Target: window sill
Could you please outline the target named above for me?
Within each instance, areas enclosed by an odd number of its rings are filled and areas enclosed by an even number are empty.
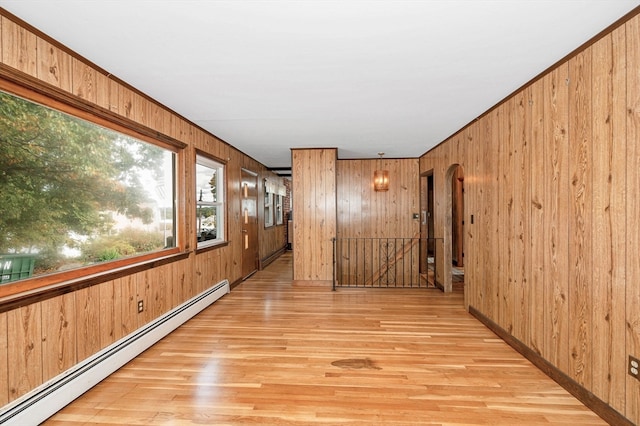
[[[156,257],[125,265],[111,269],[65,279],[68,274],[61,274],[59,282],[55,282],[55,277],[47,276],[18,281],[0,289],[2,296],[0,300],[0,313],[4,312],[71,292],[146,270],[151,269],[188,258],[190,252],[178,252],[159,257]],[[73,272],[81,273],[81,269]],[[53,282],[47,285],[45,281]]]
[[[229,241],[221,241],[219,242],[213,243],[209,245],[205,245],[197,248],[196,251],[196,255],[205,252],[223,247],[225,247],[229,245]]]

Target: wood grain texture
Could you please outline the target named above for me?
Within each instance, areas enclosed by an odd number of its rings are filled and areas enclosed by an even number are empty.
[[[72,108],[83,105],[78,116],[94,119],[103,126],[113,119],[115,128],[143,133],[147,138],[156,139],[164,146],[170,136],[185,143],[171,145],[177,153],[179,238],[180,247],[186,252],[193,249],[193,198],[191,194],[195,156],[194,147],[227,163],[227,181],[229,245],[208,255],[206,267],[207,280],[196,281],[193,277],[198,261],[195,255],[184,255],[178,262],[135,270],[128,275],[94,280],[91,287],[66,294],[60,299],[39,298],[30,306],[18,309],[9,308],[0,315],[0,342],[13,342],[0,355],[0,404],[16,399],[52,377],[73,360],[78,361],[93,354],[196,294],[198,289],[204,289],[210,279],[217,283],[226,277],[231,283],[241,279],[239,226],[239,200],[237,187],[240,167],[246,164],[256,168],[259,163],[180,117],[104,71],[96,69],[82,58],[51,40],[34,34],[2,15],[0,19],[0,59],[5,75],[23,91],[48,89],[38,95],[38,102]],[[139,315],[135,305],[140,298],[145,301],[145,311]],[[9,77],[23,73],[34,78],[14,80]],[[92,112],[101,113],[100,107],[108,111],[93,117]],[[50,100],[44,93],[53,94]]]
[[[40,305],[31,305],[7,312],[7,339],[10,343],[8,347],[8,377],[7,382],[9,389],[9,401],[12,401],[39,385],[43,382],[43,374],[42,361],[43,357],[42,338],[42,310]]]
[[[640,263],[637,258],[640,251],[640,202],[640,145],[640,79],[640,23],[640,16],[636,16],[626,24],[626,86],[626,108],[627,112],[626,123],[627,158],[626,169],[627,178],[626,191],[628,195],[626,209],[626,245],[626,285],[625,289],[626,309],[626,325],[625,329],[626,337],[626,352],[640,359],[640,291]],[[640,425],[640,382],[626,374],[626,416],[636,423]]]
[[[67,54],[43,39],[37,37],[37,77],[41,80],[61,89],[72,92],[72,80],[73,76],[72,61],[71,57]]]
[[[377,238],[396,237],[409,238],[415,236],[419,231],[419,220],[413,219],[412,212],[418,213],[418,161],[414,159],[396,159],[383,161],[377,160],[337,160],[337,235],[341,238]],[[373,171],[380,167],[384,167],[390,173],[390,189],[386,192],[375,192],[372,186]]]
[[[67,294],[42,302],[42,376],[50,378],[55,376],[70,368],[78,362],[75,351],[69,350],[70,347],[74,347],[77,343],[77,336],[73,321],[76,307],[74,294]]]
[[[77,344],[72,346],[76,348],[77,361],[83,360],[102,349],[100,333],[100,312],[101,308],[100,291],[99,286],[91,286],[74,293],[75,299],[75,307],[76,311],[72,319],[76,329]]]
[[[548,208],[545,215],[545,288],[545,337],[543,356],[563,371],[568,371],[569,361],[569,334],[568,281],[569,267],[568,250],[568,207],[566,199],[569,184],[568,167],[569,146],[568,137],[568,66],[564,64],[543,78],[544,90],[544,117],[545,187]]]
[[[2,63],[9,65],[31,76],[37,77],[37,37],[32,33],[3,16],[0,18],[2,21]]]
[[[531,160],[531,175],[530,240],[531,265],[530,288],[530,297],[528,301],[530,313],[530,340],[528,345],[537,355],[542,355],[548,326],[545,320],[545,314],[547,310],[545,305],[546,295],[549,290],[551,283],[545,280],[545,225],[548,214],[548,196],[545,190],[545,182],[548,177],[545,173],[545,164],[547,156],[545,151],[544,112],[544,80],[538,84],[531,86],[530,91],[531,106],[530,110],[531,134],[530,152]]]
[[[465,255],[482,258],[482,262],[466,262],[465,275],[473,280],[467,287],[469,304],[582,386],[584,393],[624,414],[634,423],[638,423],[639,395],[638,381],[626,374],[627,357],[640,352],[638,279],[640,271],[636,257],[640,250],[637,194],[640,187],[640,152],[637,148],[640,103],[638,15],[627,23],[609,31],[492,109],[466,128],[420,158],[420,173],[434,171],[435,181],[447,178],[446,171],[454,164],[465,164],[466,194],[475,222],[468,233],[480,235],[481,245],[471,243]],[[436,234],[449,225],[442,219],[447,211],[436,203]],[[477,127],[478,143],[464,145],[460,135]],[[441,185],[435,185],[435,199],[445,200],[448,195]]]
[[[571,319],[569,326],[569,368],[570,376],[589,389],[592,381],[592,320],[591,316],[593,307],[592,288],[592,212],[593,195],[595,191],[591,166],[593,162],[592,130],[591,85],[592,47],[569,60],[569,139],[570,143],[569,154],[569,254],[569,315]]]
[[[44,423],[48,425],[97,424],[199,423],[216,424],[413,424],[565,424],[598,425],[605,423],[463,310],[463,294],[408,290],[402,292],[349,290],[336,291],[292,283],[292,261],[289,253],[241,284],[231,292]]]
[[[625,412],[624,386],[626,367],[625,348],[618,344],[625,339],[625,246],[626,232],[625,219],[626,191],[620,191],[626,184],[626,169],[620,165],[626,163],[626,81],[624,48],[625,44],[625,32],[623,27],[593,44],[592,91],[593,118],[592,122],[593,150],[592,172],[593,176],[593,233],[592,237],[593,293],[592,327],[593,365],[593,393],[620,412]]]
[[[333,273],[332,254],[332,240],[336,235],[336,173],[337,149],[292,149],[292,174],[294,198],[293,202],[294,220],[294,276],[296,280],[327,281],[332,280]]]
[[[8,364],[8,324],[7,313],[5,312],[0,313],[0,406],[6,405],[10,401],[9,395]]]

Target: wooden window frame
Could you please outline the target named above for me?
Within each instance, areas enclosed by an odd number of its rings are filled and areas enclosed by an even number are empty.
[[[176,189],[175,200],[176,234],[175,247],[154,252],[56,273],[34,277],[0,285],[0,313],[38,300],[45,299],[80,288],[96,284],[188,257],[184,232],[186,224],[181,218],[185,218],[185,152],[186,144],[119,115],[10,67],[0,63],[0,90],[59,111],[166,149],[174,153],[176,157],[175,163],[174,184]]]

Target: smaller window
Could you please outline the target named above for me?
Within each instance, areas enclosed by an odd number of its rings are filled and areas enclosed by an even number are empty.
[[[224,175],[224,165],[204,156],[197,155],[196,160],[196,219],[198,248],[210,246],[216,244],[225,240],[224,230],[225,216],[225,207],[224,190],[225,186]]]
[[[283,196],[279,194],[277,194],[273,197],[275,197],[275,209],[276,221],[276,225],[282,225],[283,223],[283,206],[282,208],[283,200]]]
[[[274,222],[273,206],[273,202],[274,194],[270,191],[272,191],[268,182],[267,181],[265,185],[264,200],[264,226],[269,227],[273,226]]]

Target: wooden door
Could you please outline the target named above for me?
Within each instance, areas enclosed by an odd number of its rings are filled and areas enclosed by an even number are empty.
[[[258,260],[258,220],[257,216],[258,180],[257,174],[248,170],[242,169],[241,174],[242,226],[242,275],[245,279],[257,270]]]

